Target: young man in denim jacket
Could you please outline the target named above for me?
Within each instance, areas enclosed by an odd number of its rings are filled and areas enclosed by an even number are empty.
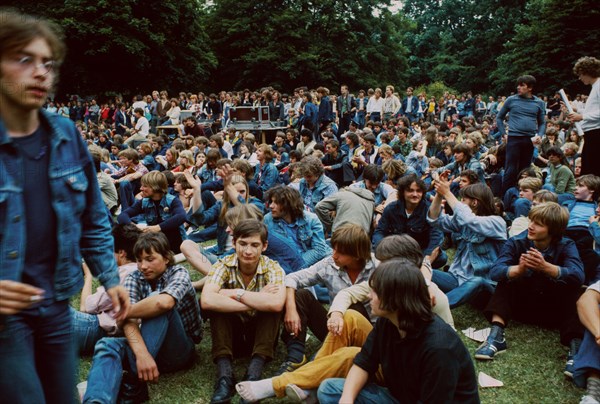
[[[0,174],[0,349],[0,388],[2,399],[8,402],[72,402],[76,365],[70,332],[69,298],[82,288],[81,256],[106,289],[116,311],[116,319],[123,319],[130,304],[125,291],[120,285],[113,250],[109,224],[97,182],[95,169],[84,142],[72,121],[41,109],[57,78],[58,67],[64,58],[65,48],[58,28],[47,21],[0,8]]]

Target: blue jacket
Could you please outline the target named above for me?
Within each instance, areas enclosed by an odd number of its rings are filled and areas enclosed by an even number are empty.
[[[412,237],[419,243],[424,255],[430,255],[434,249],[442,244],[443,238],[443,233],[439,228],[431,226],[427,221],[427,215],[430,203],[423,199],[408,218],[406,214],[404,199],[400,199],[385,207],[376,229],[373,235],[373,246],[376,247],[383,238],[390,235],[395,235],[406,234]]]
[[[255,173],[254,180],[260,189],[263,194],[276,185],[279,176],[279,172],[273,163],[269,162],[261,166],[255,166],[256,171]]]
[[[309,189],[304,178],[301,179],[299,185],[299,191],[302,197],[304,204],[309,208],[311,212],[314,212],[317,204],[322,200],[338,191],[338,188],[335,182],[330,178],[323,174],[322,174],[316,182],[312,190]]]
[[[47,122],[51,130],[50,137],[50,150],[48,176],[52,197],[52,206],[56,216],[58,249],[54,281],[55,301],[65,300],[79,291],[83,285],[83,279],[81,267],[82,254],[93,275],[97,277],[106,289],[119,285],[119,277],[113,253],[113,242],[110,226],[97,181],[95,169],[85,144],[72,121],[55,114],[51,114],[41,110],[41,119]],[[26,246],[25,205],[23,198],[22,179],[10,177],[4,163],[10,159],[16,159],[11,140],[1,120],[0,122],[0,279],[5,280],[21,281],[24,266]]]
[[[307,102],[304,107],[304,115],[302,119],[302,125],[307,120],[312,122],[315,128],[319,127],[318,126],[318,110],[316,105],[311,102]]]
[[[529,269],[525,276],[530,277],[539,277],[540,282],[547,282],[548,280],[574,286],[578,286],[582,285],[585,277],[584,272],[583,265],[576,247],[575,242],[568,238],[564,237],[559,241],[551,245],[551,248],[543,254],[546,261],[560,268],[560,276],[556,279],[551,279],[546,276],[538,274]],[[509,267],[519,263],[520,256],[534,246],[533,242],[527,238],[527,232],[523,232],[505,242],[497,259],[490,272],[491,278],[496,281],[509,280],[508,275]]]
[[[300,248],[304,262],[304,268],[314,264],[332,253],[331,249],[325,241],[324,232],[322,224],[314,213],[304,211],[303,217],[299,218],[293,227],[298,243],[296,244],[291,241],[287,231],[288,225],[284,219],[274,218],[270,212],[264,217],[264,223],[268,228],[269,232],[274,232],[280,236],[285,240],[290,240],[290,248]]]
[[[437,220],[431,220],[428,216],[427,220],[440,228],[445,232],[452,232],[452,238],[457,246],[454,259],[448,271],[458,279],[460,284],[476,276],[490,279],[489,271],[496,262],[502,244],[507,238],[506,222],[499,216],[476,216],[467,205],[460,203],[454,207],[454,215],[450,216],[443,213]]]
[[[118,223],[127,224],[131,223],[132,218],[142,214],[147,225],[159,225],[162,231],[167,237],[173,251],[179,251],[179,246],[187,237],[185,230],[183,225],[186,219],[186,213],[178,196],[167,194],[160,199],[159,207],[160,211],[158,215],[154,204],[150,198],[144,198],[141,200],[136,200],[133,205],[121,213],[118,217]]]
[[[419,109],[419,104],[418,97],[417,97],[413,95],[411,101],[411,114],[415,114],[416,115]],[[402,114],[406,115],[407,114],[408,102],[408,97],[405,97],[401,102],[401,108]]]
[[[436,171],[440,174],[447,170],[450,171],[450,178],[458,178],[463,170],[469,169],[475,171],[478,175],[479,181],[485,184],[485,173],[481,164],[479,160],[475,157],[471,157],[471,159],[463,165],[461,165],[455,161],[453,161],[443,167],[440,168]]]
[[[323,123],[328,123],[332,121],[332,108],[330,100],[328,96],[326,96],[321,99],[318,110],[318,122],[322,124]]]

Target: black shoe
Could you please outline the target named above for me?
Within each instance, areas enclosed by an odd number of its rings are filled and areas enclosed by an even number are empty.
[[[123,377],[119,393],[118,402],[120,404],[140,404],[149,401],[148,387],[146,383],[139,380],[136,375],[132,375],[126,372]]]
[[[228,376],[221,376],[215,384],[214,391],[213,395],[210,402],[212,404],[218,404],[227,403],[231,402],[231,400],[235,393],[235,383],[233,378]]]

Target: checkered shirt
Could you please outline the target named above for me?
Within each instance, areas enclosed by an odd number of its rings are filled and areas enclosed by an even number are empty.
[[[219,285],[222,289],[243,289],[250,291],[258,292],[268,284],[284,285],[285,273],[277,261],[272,260],[265,256],[261,255],[256,273],[250,283],[245,287],[238,268],[237,254],[233,254],[225,257],[218,261],[208,275],[207,283],[211,283]]]
[[[157,281],[154,290],[140,271],[136,271],[130,274],[126,279],[124,285],[129,293],[131,304],[134,304],[150,296],[153,292],[166,293],[175,299],[176,303],[175,307],[180,315],[184,327],[187,333],[192,339],[196,343],[200,342],[202,335],[202,321],[200,313],[200,308],[195,290],[192,285],[188,271],[181,265],[169,266],[161,277]]]

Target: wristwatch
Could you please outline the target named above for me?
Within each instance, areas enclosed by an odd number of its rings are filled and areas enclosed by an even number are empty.
[[[245,290],[243,289],[238,289],[236,295],[236,300],[239,302],[241,302],[241,299],[244,294],[245,294]]]

